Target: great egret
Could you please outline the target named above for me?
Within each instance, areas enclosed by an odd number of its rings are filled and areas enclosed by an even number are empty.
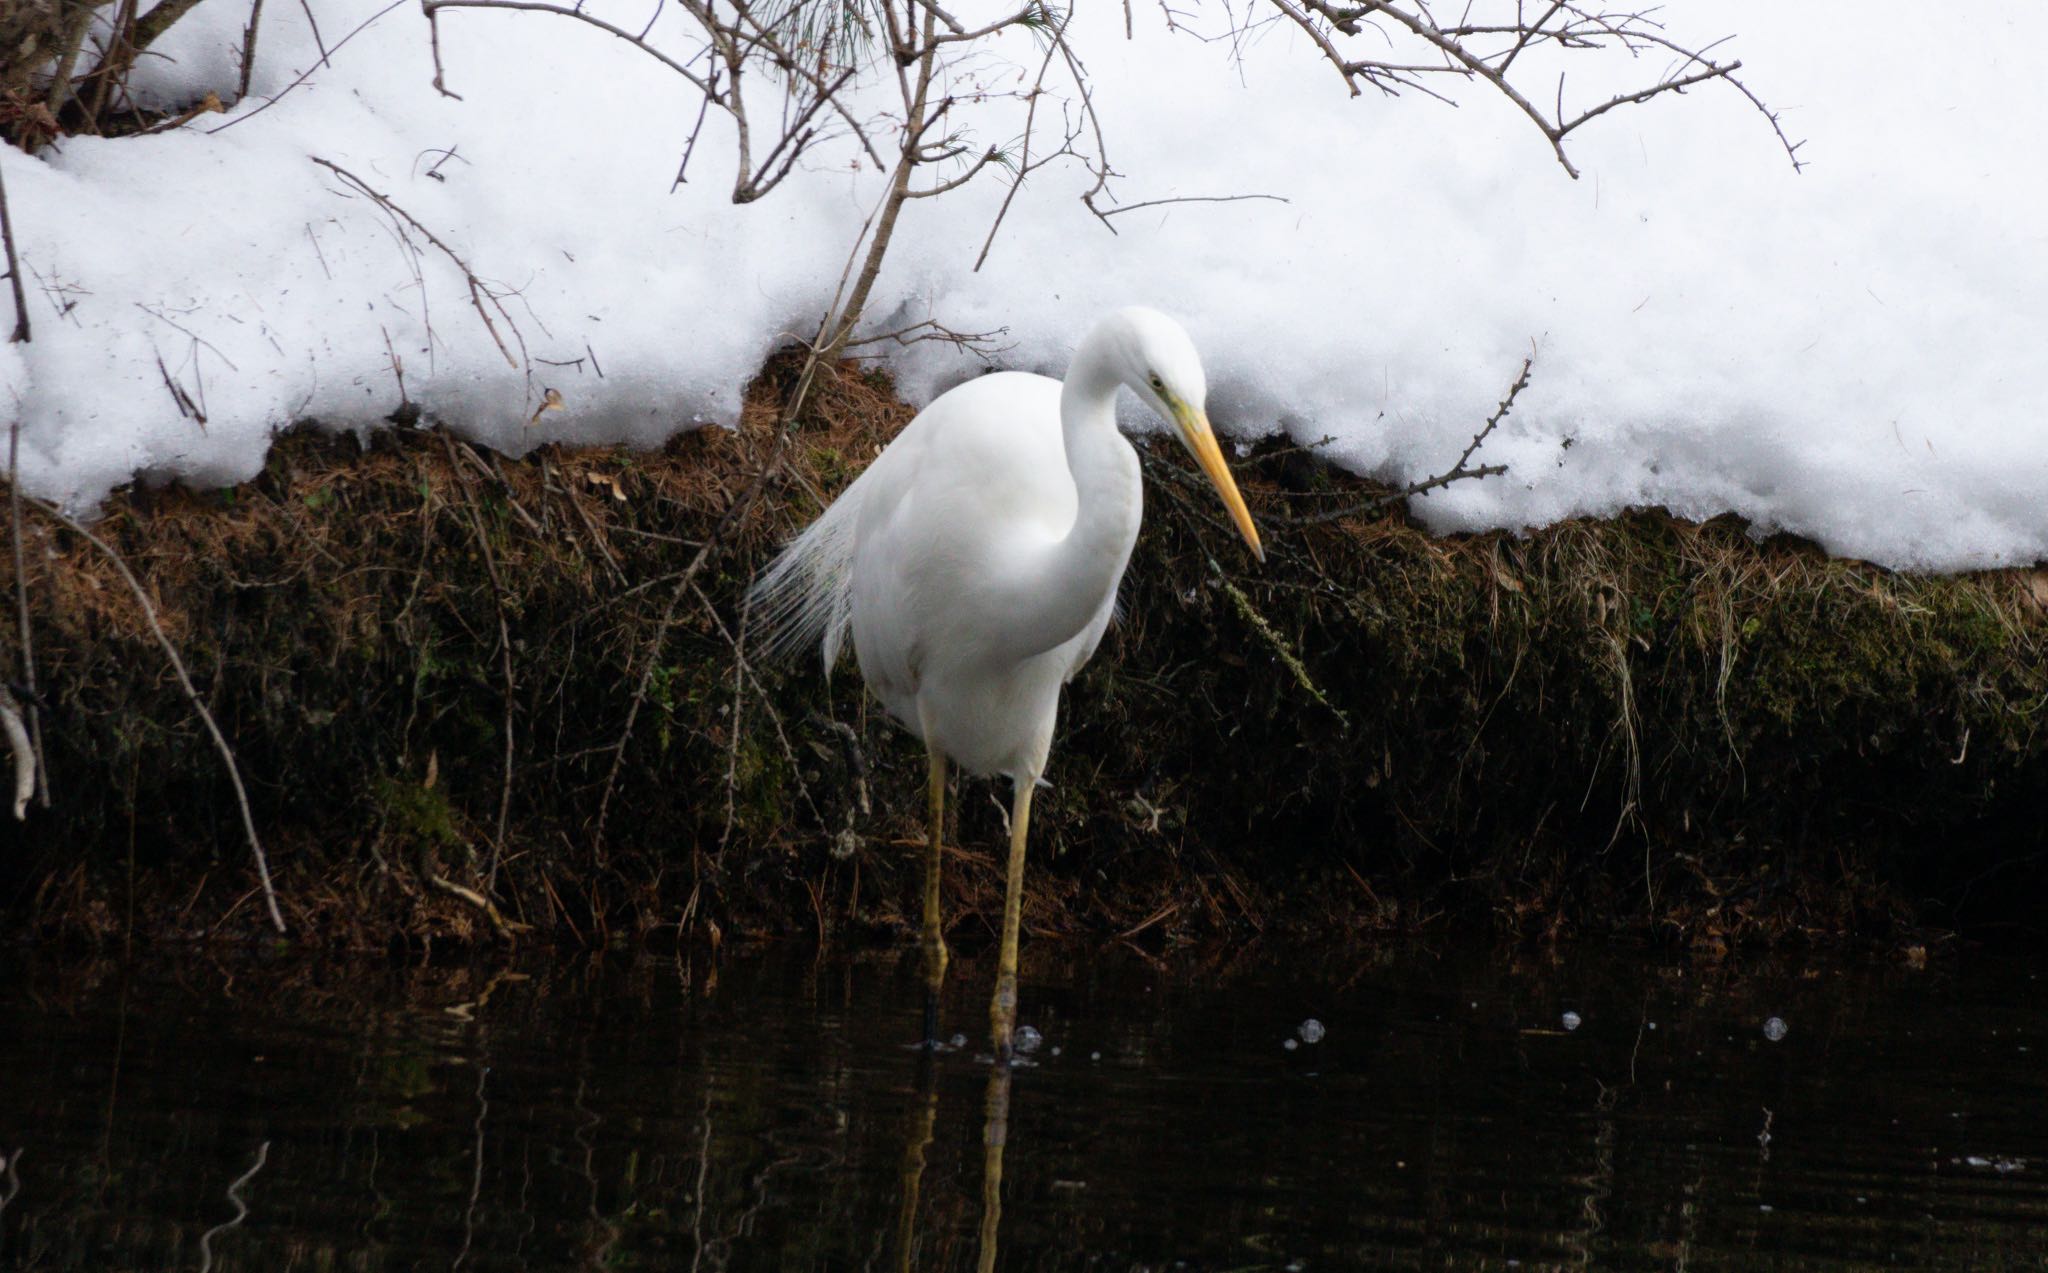
[[[991,1022],[997,1057],[1010,1056],[1025,845],[1033,791],[1047,764],[1061,688],[1094,653],[1113,612],[1117,590],[1139,530],[1143,496],[1139,460],[1114,422],[1117,390],[1126,385],[1165,420],[1211,481],[1250,548],[1263,561],[1259,537],[1205,415],[1206,383],[1199,357],[1182,326],[1155,310],[1131,307],[1111,313],[1080,343],[1063,382],[1026,373],[993,373],[951,389],[922,410],[816,521],[790,543],[754,585],[752,610],[777,653],[819,643],[829,673],[850,630],[864,681],[893,717],[925,742],[929,756],[929,835],[922,909],[929,1041],[947,959],[940,920],[939,873],[947,758],[976,774],[1008,776],[1014,787],[1003,927]]]

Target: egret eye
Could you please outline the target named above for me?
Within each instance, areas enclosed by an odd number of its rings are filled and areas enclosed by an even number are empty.
[[[1150,385],[1155,392],[1163,395],[1165,391],[1165,386],[1162,379],[1157,373],[1152,373],[1149,378]]]

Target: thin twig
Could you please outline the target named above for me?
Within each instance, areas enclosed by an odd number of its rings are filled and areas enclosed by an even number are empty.
[[[0,163],[0,245],[4,245],[7,274],[10,281],[16,317],[9,343],[24,343],[31,339],[30,323],[21,270],[7,202],[4,180],[4,163]]]
[[[716,523],[712,531],[679,576],[643,656],[644,661],[619,735],[612,747],[612,759],[600,799],[593,839],[593,852],[599,866],[604,865],[604,838],[609,808],[639,714],[645,702],[669,632],[697,574],[723,543],[726,535],[759,498],[780,464],[780,446],[774,458],[757,473]],[[808,374],[800,379],[800,392],[807,392],[810,378]]]
[[[1067,24],[1071,21],[1073,11],[1069,10],[1048,47],[1028,97],[1029,103],[1024,124],[1018,165],[1015,176],[998,209],[971,272],[978,272],[988,257],[996,237],[1014,199],[1033,167],[1030,157],[1030,149],[1038,105],[1043,92],[1044,81]]]
[[[504,740],[501,794],[487,878],[487,890],[494,891],[508,827],[514,773],[515,709],[515,681],[504,585],[496,564],[495,555],[468,477],[458,456],[453,436],[443,430],[442,438],[465,502],[490,581],[498,628],[503,688],[502,729]]]
[[[723,622],[710,598],[699,585],[693,584],[692,588],[720,636],[726,641],[735,658],[736,684],[742,679],[752,686],[770,720],[801,795],[820,831],[829,835],[830,830],[802,773],[802,768],[770,696],[755,674],[752,664],[746,660],[743,649],[750,599],[743,603],[740,628],[737,634]],[[730,835],[732,810],[728,803],[726,832],[721,838],[717,861],[722,867],[725,847]],[[739,724],[736,711],[733,725],[736,737]]]
[[[244,34],[244,42],[238,84],[237,100],[245,99],[249,93],[256,53],[258,32],[264,0],[252,0],[250,15]]]
[[[223,761],[235,793],[245,832],[253,855],[269,915],[278,933],[287,931],[277,900],[267,858],[259,839],[235,754],[194,686],[175,647],[162,628],[152,601],[121,555],[84,526],[47,501],[30,498],[27,503],[88,541],[110,561],[137,601],[152,632],[170,664],[184,694],[203,723]]]
[[[1116,216],[1147,208],[1167,205],[1189,203],[1223,203],[1252,200],[1262,200],[1278,202],[1285,204],[1292,202],[1287,197],[1261,193],[1242,194],[1221,196],[1178,196],[1144,201],[1112,207],[1095,214],[1104,221]]]
[[[391,0],[388,4],[366,18],[331,47],[323,47],[321,61],[306,69],[276,94],[254,109],[240,114],[216,127],[206,130],[206,135],[213,135],[244,122],[268,109],[306,81],[322,67],[329,64],[328,59],[363,31],[386,15],[406,4],[410,0]]]
[[[1533,359],[1525,358],[1519,374],[1494,412],[1474,435],[1452,466],[1439,474],[1340,508],[1299,516],[1273,519],[1280,525],[1292,527],[1314,526],[1365,515],[1393,503],[1424,495],[1458,481],[1480,479],[1506,474],[1506,465],[1469,466],[1469,461],[1509,412],[1516,399],[1529,383]]]
[[[728,732],[727,765],[725,785],[724,825],[721,832],[717,854],[721,862],[734,828],[737,796],[739,744],[743,729],[748,667],[742,644],[747,632],[752,595],[751,589],[742,595],[742,609],[737,636],[726,633],[734,662],[732,711],[726,725]],[[706,597],[698,590],[699,599],[715,614]],[[725,632],[724,624],[720,624],[720,632]]]
[[[698,574],[780,471],[786,448],[811,391],[824,358],[818,342],[813,342],[789,401],[778,424],[770,457],[728,507],[676,580],[664,612],[642,656],[642,665],[621,731],[611,749],[612,759],[601,796],[593,838],[593,854],[600,867],[604,862],[604,840],[609,808],[638,716],[645,703],[669,631]]]
[[[320,53],[319,65],[323,67],[331,66],[329,50],[325,44],[316,19],[308,0],[299,0],[300,6],[307,20],[316,47]]]
[[[519,344],[522,357],[525,353],[525,343],[516,325],[496,292],[486,285],[454,250],[414,217],[354,174],[324,158],[310,156],[313,162],[335,173],[391,214],[416,230],[447,257],[463,274],[473,306],[508,364],[516,370],[522,365],[505,342],[485,305],[496,310]]]
[[[1639,104],[1713,80],[1727,81],[1764,115],[1796,171],[1804,167],[1796,144],[1784,133],[1781,118],[1735,75],[1741,61],[1717,62],[1708,55],[1715,45],[1691,48],[1662,33],[1653,11],[1596,10],[1574,0],[1552,0],[1534,17],[1518,2],[1511,18],[1495,23],[1439,24],[1427,0],[1267,0],[1272,10],[1306,34],[1356,97],[1364,83],[1389,94],[1412,90],[1449,101],[1424,83],[1422,78],[1444,76],[1482,81],[1511,102],[1541,131],[1565,171],[1575,178],[1580,174],[1565,151],[1565,140],[1580,127],[1620,107]],[[1538,43],[1567,51],[1611,50],[1637,56],[1658,48],[1677,54],[1686,73],[1672,73],[1642,88],[1623,91],[1573,115],[1565,110],[1562,75],[1555,85],[1555,103],[1547,111],[1522,87],[1523,75],[1510,75],[1521,53]],[[1353,58],[1338,39],[1371,35],[1392,43],[1390,32],[1377,23],[1382,19],[1428,47],[1438,59],[1393,60],[1375,48],[1370,56]],[[1233,23],[1232,35],[1242,34],[1249,23]]]

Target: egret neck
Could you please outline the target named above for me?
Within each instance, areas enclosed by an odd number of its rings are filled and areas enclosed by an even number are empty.
[[[1134,545],[1142,514],[1142,482],[1137,454],[1116,426],[1115,401],[1122,380],[1114,342],[1097,338],[1085,342],[1075,356],[1061,387],[1062,435],[1068,469],[1075,486],[1076,516],[1065,537],[1047,542],[1021,564],[1003,586],[1010,620],[999,637],[1005,657],[1028,657],[1054,649],[1078,635],[1100,611],[1105,597],[1114,593]]]

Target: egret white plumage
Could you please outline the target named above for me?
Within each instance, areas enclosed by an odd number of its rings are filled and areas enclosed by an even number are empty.
[[[1027,373],[994,373],[953,388],[922,410],[815,522],[791,542],[754,585],[753,615],[765,626],[769,648],[784,652],[818,643],[829,672],[850,632],[864,681],[892,716],[925,742],[929,756],[929,830],[923,920],[929,1038],[947,960],[939,906],[939,869],[947,759],[976,774],[1009,776],[1014,787],[1003,928],[991,1018],[996,1054],[1008,1058],[1014,1017],[1022,877],[1032,795],[1049,757],[1061,689],[1091,657],[1105,632],[1141,522],[1142,486],[1138,456],[1116,427],[1116,393],[1126,385],[1165,420],[1211,481],[1248,545],[1263,560],[1259,537],[1206,418],[1206,378],[1193,344],[1180,324],[1155,310],[1133,307],[1111,313],[1080,343],[1063,382]]]

